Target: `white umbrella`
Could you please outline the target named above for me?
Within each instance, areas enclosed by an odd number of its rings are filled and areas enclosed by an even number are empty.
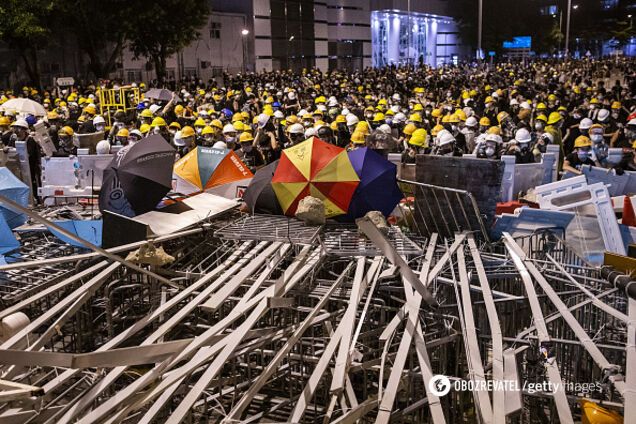
[[[34,116],[46,116],[46,111],[42,105],[30,99],[26,98],[17,98],[11,99],[0,105],[0,111],[13,111],[20,114],[26,115],[30,114]]]

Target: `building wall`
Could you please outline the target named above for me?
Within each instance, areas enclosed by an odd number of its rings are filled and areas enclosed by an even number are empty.
[[[328,22],[329,68],[351,71],[371,66],[371,29],[369,1],[343,0],[327,0]]]

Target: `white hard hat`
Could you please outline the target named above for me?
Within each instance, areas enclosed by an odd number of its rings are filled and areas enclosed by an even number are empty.
[[[351,113],[346,115],[346,122],[348,126],[351,126],[357,124],[359,121],[358,117],[355,115]]]
[[[307,110],[303,109],[301,109],[298,114],[297,116],[302,117],[302,116],[307,114],[308,113]]]
[[[264,113],[262,113],[258,116],[257,120],[259,128],[262,128],[269,122],[270,116]]]
[[[278,110],[274,112],[274,118],[280,119],[284,119],[285,117],[285,116],[282,111]]]
[[[526,101],[525,101],[520,104],[520,108],[530,110],[532,109],[528,102]]]
[[[407,117],[406,116],[404,113],[400,112],[399,112],[394,115],[393,121],[397,123],[401,123],[406,122]]]
[[[454,136],[447,130],[443,130],[439,132],[437,136],[438,140],[438,144],[439,146],[443,146],[452,143],[456,141]]]
[[[289,127],[288,132],[291,134],[304,134],[305,130],[301,123],[296,123],[294,124],[293,124]]]
[[[205,117],[209,116],[208,112],[206,110],[202,110],[198,112],[198,115],[201,117]],[[152,106],[151,107],[152,109]]]
[[[16,121],[11,124],[11,126],[15,127],[19,127],[27,129],[30,127],[25,119],[17,119]]]
[[[477,120],[474,116],[469,116],[471,117],[468,117],[465,123],[465,126],[468,127],[475,127],[478,125],[478,121]]]
[[[395,113],[398,113],[400,109],[399,105],[392,105],[390,109],[392,111]]]
[[[463,110],[467,117],[470,117],[474,115],[474,110],[470,107],[464,107]]]
[[[292,91],[290,91],[287,95],[290,100],[295,100],[296,98],[296,93]]]
[[[181,132],[180,130],[176,132],[174,136],[173,143],[177,146],[185,146],[185,143],[181,137]]]
[[[593,121],[591,119],[587,118],[582,118],[579,124],[579,128],[580,130],[584,130],[588,129],[593,125]]]
[[[378,127],[378,131],[380,131],[386,134],[391,134],[391,127],[387,124],[383,124]]]
[[[158,110],[162,109],[160,108],[162,107],[156,104],[152,104],[153,105],[150,105],[149,109],[154,115]]]
[[[525,128],[521,128],[516,131],[515,136],[515,140],[520,143],[529,143],[531,140],[531,136],[529,131]]]
[[[134,129],[128,133],[130,134],[128,135],[133,135],[133,134],[138,136],[139,138],[143,138],[143,135],[140,130],[136,129]]]
[[[517,105],[519,105],[519,103],[516,98],[514,98],[510,100],[510,106]]]
[[[221,141],[216,141],[212,147],[216,149],[227,149],[227,146],[225,142]]]
[[[314,136],[316,133],[316,132],[315,128],[311,127],[305,130],[304,135],[306,138],[310,138]]]
[[[328,103],[329,107],[333,107],[337,106],[338,103],[335,97],[333,97],[333,96],[329,98]]]
[[[502,144],[503,142],[503,141],[502,137],[497,134],[487,134],[486,133],[484,141],[490,141],[494,142],[498,144]]]
[[[344,116],[346,116],[351,113],[350,112],[347,108],[343,108],[341,112],[341,114]]]
[[[100,124],[105,124],[105,119],[100,115],[96,116],[93,118],[93,122],[95,125]]]
[[[105,154],[109,154],[111,146],[108,140],[102,140],[96,144],[96,153],[101,155]]]
[[[236,133],[237,131],[232,124],[226,124],[223,128],[222,133],[225,134],[232,133]]]
[[[598,121],[602,122],[606,121],[609,117],[610,116],[610,112],[606,109],[600,109],[597,116]]]
[[[323,104],[319,104],[318,106],[317,104],[317,109],[323,112],[326,112],[327,110],[326,106]]]
[[[395,93],[392,95],[392,99],[395,101],[400,101],[400,95],[399,93]]]
[[[541,138],[547,138],[548,140],[548,144],[553,144],[554,142],[554,137],[550,132],[546,132],[541,135]]]

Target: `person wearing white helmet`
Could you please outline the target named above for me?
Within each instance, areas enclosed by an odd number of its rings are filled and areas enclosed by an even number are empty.
[[[497,134],[491,133],[487,133],[482,135],[479,143],[476,150],[476,155],[478,158],[489,159],[499,159],[500,157],[502,142],[502,138]]]
[[[227,149],[227,145],[225,142],[221,141],[217,141],[213,144],[212,148],[219,149]]]
[[[238,146],[237,131],[232,124],[226,124],[223,128],[222,132],[224,139],[224,141],[229,149],[236,150]]]
[[[129,144],[134,144],[142,140],[143,136],[143,135],[140,130],[136,129],[134,129],[129,132],[128,139]]]
[[[287,141],[286,145],[285,143],[285,148],[290,147],[304,141],[305,137],[305,130],[301,123],[296,123],[291,125],[290,125],[287,131],[288,132]]]
[[[280,157],[280,147],[276,135],[276,128],[269,115],[262,113],[257,118],[258,128],[254,140],[254,144],[264,159],[266,163],[271,163]]]
[[[479,123],[474,116],[471,116],[466,119],[464,126],[460,129],[465,138],[466,142],[467,152],[471,152],[475,150],[476,144],[476,139],[478,132],[478,127]]]
[[[436,142],[436,146],[434,154],[440,156],[462,156],[462,151],[456,147],[456,140],[450,131],[445,129],[440,131],[437,135]]]
[[[311,138],[311,137],[315,136],[316,132],[314,128],[312,127],[305,129],[304,135],[305,139]]]
[[[97,115],[93,120],[93,125],[95,126],[95,130],[98,132],[104,132],[106,128],[106,122],[102,115]]]
[[[532,152],[531,145],[532,138],[530,132],[525,128],[520,128],[515,133],[514,139],[510,142],[507,150],[505,154],[512,155],[516,157],[515,163],[520,164],[535,163],[535,158]]]
[[[96,144],[96,153],[99,155],[105,155],[110,153],[111,146],[108,140],[102,140]]]
[[[352,113],[348,113],[345,118],[346,120],[346,124],[349,129],[349,133],[353,133],[354,130],[359,121],[358,117]]]
[[[10,142],[11,146],[15,146],[16,141],[25,141],[28,154],[28,159],[31,177],[31,188],[37,202],[39,202],[39,198],[37,196],[37,190],[41,183],[41,158],[40,147],[33,137],[29,133],[29,125],[26,120],[21,118],[10,125],[14,133],[11,137]]]

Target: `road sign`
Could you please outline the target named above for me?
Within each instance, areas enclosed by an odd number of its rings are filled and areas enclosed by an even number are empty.
[[[72,77],[59,77],[61,78],[57,78],[56,81],[57,85],[61,87],[67,86],[71,86],[75,84],[74,78]]]

